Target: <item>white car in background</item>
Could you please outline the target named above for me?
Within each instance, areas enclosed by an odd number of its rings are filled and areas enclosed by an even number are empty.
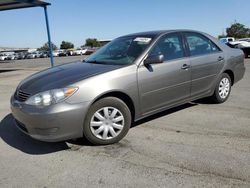
[[[36,51],[31,53],[30,52],[27,56],[27,59],[32,59],[41,57],[40,56],[40,52]]]
[[[16,54],[8,54],[7,56],[7,60],[15,60],[16,58]]]
[[[237,40],[240,42],[238,45],[239,48],[249,48],[250,46],[250,38],[243,38],[245,39],[241,39]]]
[[[246,58],[250,55],[250,38],[245,38],[241,39],[231,42],[230,42],[227,44],[231,47],[242,49],[245,55],[245,59]]]
[[[0,60],[2,61],[7,60],[8,56],[5,54],[0,54]]]
[[[61,52],[63,52],[63,50],[54,50],[52,53],[53,57],[58,57]]]
[[[74,51],[74,54],[77,55],[82,55],[86,54],[87,50],[86,48],[82,49],[78,49]]]
[[[227,43],[235,41],[235,38],[231,37],[224,37],[226,38],[222,38],[218,39],[220,40],[220,42],[227,44]]]

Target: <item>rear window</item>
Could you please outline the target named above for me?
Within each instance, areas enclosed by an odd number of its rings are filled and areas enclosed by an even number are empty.
[[[187,41],[191,57],[192,56],[203,55],[217,52],[221,51],[211,40],[199,34],[193,33],[187,33],[186,36]]]

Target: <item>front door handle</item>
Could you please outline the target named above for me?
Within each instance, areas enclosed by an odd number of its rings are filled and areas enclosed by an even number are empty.
[[[223,57],[219,56],[217,60],[219,61],[223,61],[225,59]]]
[[[190,68],[190,65],[186,64],[182,64],[184,65],[181,67],[181,69],[186,70]]]

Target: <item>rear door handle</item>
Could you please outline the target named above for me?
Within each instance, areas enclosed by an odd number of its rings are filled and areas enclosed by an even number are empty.
[[[225,59],[223,57],[219,56],[217,60],[219,61],[223,61]]]
[[[184,64],[183,65],[181,68],[181,69],[186,70],[190,68],[190,65]]]

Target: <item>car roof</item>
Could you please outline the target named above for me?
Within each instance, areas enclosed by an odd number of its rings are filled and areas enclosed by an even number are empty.
[[[136,36],[147,36],[156,37],[161,35],[164,34],[175,32],[188,32],[203,33],[198,31],[193,30],[183,29],[177,29],[175,30],[162,30],[150,31],[142,32],[134,33],[123,36],[121,37]]]

